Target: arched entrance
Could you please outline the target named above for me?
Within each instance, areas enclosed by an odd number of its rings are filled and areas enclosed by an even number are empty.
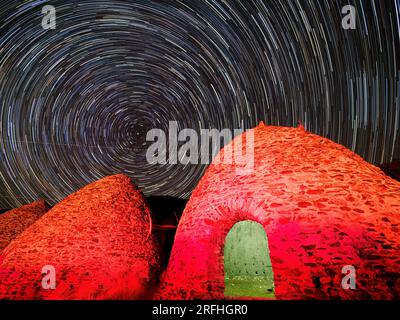
[[[243,221],[235,224],[229,232],[225,240],[224,253],[225,297],[246,297],[269,298],[274,298],[274,283],[273,272],[269,252],[267,236],[262,225],[253,221]]]

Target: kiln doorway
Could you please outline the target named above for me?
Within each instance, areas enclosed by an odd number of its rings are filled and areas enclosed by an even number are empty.
[[[229,232],[225,240],[224,251],[224,257],[225,297],[231,297],[274,298],[274,279],[268,244],[267,236],[262,225],[256,222],[247,220],[236,223]]]

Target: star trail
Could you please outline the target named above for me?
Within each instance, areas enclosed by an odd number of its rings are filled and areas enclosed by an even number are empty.
[[[0,208],[11,208],[42,198],[52,205],[90,182],[111,174],[122,173],[129,175],[146,195],[164,195],[187,198],[204,173],[206,165],[156,165],[146,163],[146,151],[150,144],[146,139],[147,132],[155,127],[167,132],[169,121],[178,121],[179,129],[224,128],[252,128],[262,121],[270,125],[296,126],[300,121],[309,131],[331,139],[351,149],[368,161],[377,165],[399,158],[400,94],[400,0],[360,1],[307,0],[221,1],[116,1],[110,0],[50,1],[15,1],[1,0],[0,5]],[[56,7],[57,27],[53,30],[42,29],[42,7],[48,4]],[[356,30],[342,28],[342,7],[350,4],[356,8]]]

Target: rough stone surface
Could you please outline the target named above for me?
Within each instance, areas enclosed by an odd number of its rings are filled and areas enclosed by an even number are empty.
[[[49,209],[44,200],[40,200],[30,204],[11,210],[0,215],[0,252],[14,239],[26,229],[39,219],[42,215],[46,213]]]
[[[58,204],[8,246],[0,257],[0,299],[124,299],[145,298],[150,283],[156,276],[158,265],[158,248],[150,231],[150,212],[140,191],[134,186],[129,178],[123,175],[117,175],[102,179],[87,186]],[[41,268],[46,265],[55,266],[57,283],[55,290],[43,290]]]
[[[264,226],[268,239],[275,284],[275,295],[277,299],[400,299],[400,183],[387,176],[379,169],[344,147],[324,138],[307,132],[302,128],[271,127],[261,124],[253,131],[255,138],[255,167],[249,176],[237,175],[236,165],[212,164],[192,195],[179,224],[169,264],[159,296],[168,299],[224,299],[224,282],[223,249],[226,235],[235,223],[244,220],[254,220]],[[343,276],[342,269],[347,264],[356,268],[356,290],[344,290],[341,284]],[[221,159],[228,148],[221,151]]]

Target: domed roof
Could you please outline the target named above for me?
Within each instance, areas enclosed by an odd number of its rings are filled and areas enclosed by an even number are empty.
[[[3,252],[0,270],[2,279],[7,279],[0,287],[0,297],[16,299],[85,299],[134,298],[143,297],[149,283],[158,267],[158,248],[151,234],[150,212],[140,191],[134,186],[129,178],[123,175],[115,175],[95,182],[74,193],[58,204],[8,246]],[[56,272],[56,290],[44,290],[41,284],[44,277],[41,273],[43,266],[53,266]]]
[[[237,164],[211,164],[190,199],[179,224],[162,294],[166,298],[224,298],[223,250],[225,238],[234,224],[243,220],[254,220],[264,226],[268,240],[275,284],[275,298],[280,299],[302,299],[306,298],[327,299],[400,298],[400,183],[387,176],[379,169],[344,147],[301,128],[274,127],[262,124],[244,134],[243,153],[250,137],[254,134],[254,166],[246,175],[241,174]],[[342,289],[342,268],[348,265],[355,266],[357,290]],[[237,138],[220,152],[221,159],[242,136]]]
[[[45,213],[50,209],[46,204],[44,200],[40,200],[34,202],[12,210],[6,212],[0,215],[0,252],[14,239],[37,220]]]

